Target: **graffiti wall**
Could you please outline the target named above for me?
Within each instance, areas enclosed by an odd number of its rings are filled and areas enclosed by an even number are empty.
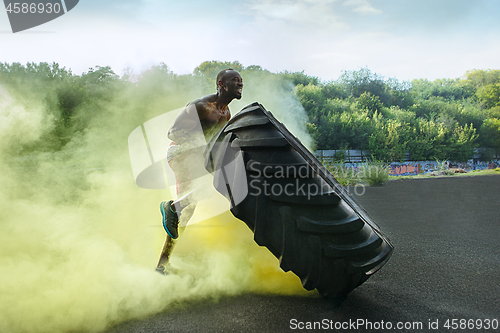
[[[431,161],[415,161],[411,162],[394,162],[390,164],[390,175],[395,176],[400,176],[424,174],[430,172],[436,171],[440,169],[443,162]],[[444,162],[444,167],[449,168],[457,168],[462,169],[467,172],[477,170],[493,169],[500,166],[500,160],[497,160],[489,162],[473,162],[472,160],[466,163],[462,163]],[[343,166],[351,169],[355,172],[359,171],[359,167],[363,165],[363,163],[354,163],[343,163]]]
[[[390,175],[414,175],[431,171],[435,170],[440,167],[435,162],[424,161],[426,162],[413,162],[395,163],[391,163],[390,168],[391,168]]]
[[[411,162],[394,162],[390,164],[391,172],[390,170],[390,175],[398,176],[409,175],[413,175],[435,171],[440,169],[441,165],[441,162],[433,161],[415,161]],[[465,163],[461,163],[445,162],[445,166],[448,168],[457,168],[465,170],[467,172],[475,170],[493,169],[500,166],[500,161],[498,160],[493,161],[489,162],[483,162],[470,160]]]
[[[357,171],[361,164],[370,160],[370,154],[368,151],[354,150],[317,150],[316,155],[321,162],[333,163],[335,160],[335,154],[341,152],[345,162],[343,165],[356,171]],[[390,164],[390,175],[397,176],[414,175],[431,172],[439,170],[443,162],[433,161],[410,161],[406,160],[405,162],[394,162]],[[448,161],[444,162],[446,168],[457,168],[465,170],[467,172],[477,170],[493,169],[500,166],[500,160],[498,152],[493,152],[494,160],[487,162],[479,161],[482,152],[488,149],[482,148],[476,148],[476,153],[473,158],[467,162],[452,162]],[[409,159],[409,154],[407,154],[407,159]]]

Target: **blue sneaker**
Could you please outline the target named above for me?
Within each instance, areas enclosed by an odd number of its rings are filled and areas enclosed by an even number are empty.
[[[162,214],[162,223],[165,230],[169,236],[173,239],[178,238],[178,225],[179,221],[177,213],[172,210],[171,205],[173,203],[173,199],[169,201],[165,201],[161,202],[160,206],[160,210]]]

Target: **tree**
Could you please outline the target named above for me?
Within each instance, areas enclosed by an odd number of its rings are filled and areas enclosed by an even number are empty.
[[[81,105],[84,101],[86,97],[87,93],[84,86],[80,84],[77,80],[73,80],[73,82],[67,84],[60,87],[56,90],[58,102],[58,106],[60,111],[60,120],[64,126],[69,125],[71,118],[74,114],[77,107]]]
[[[487,108],[491,108],[496,106],[500,106],[500,81],[480,87],[477,91],[476,94],[478,97],[483,103],[486,109]]]
[[[381,115],[375,114],[373,118],[374,126],[368,140],[369,149],[373,157],[378,160],[387,161],[402,161],[404,160],[407,148],[407,137],[405,129],[408,125],[395,120],[390,119],[384,122]]]
[[[301,85],[306,86],[310,84],[313,85],[318,86],[320,85],[320,81],[318,77],[310,76],[304,73],[304,71],[298,72],[293,72],[286,71],[278,73],[279,76],[291,82],[296,86]]]
[[[379,113],[379,115],[382,109],[383,105],[381,101],[380,100],[379,96],[374,96],[369,92],[363,92],[357,100],[357,105],[360,110],[367,110],[369,115],[369,116],[373,116],[375,113]]]
[[[428,160],[431,156],[435,138],[439,132],[438,126],[433,121],[429,121],[422,118],[418,118],[413,124],[409,130],[409,138],[408,142],[407,147],[410,153],[410,158],[413,160]]]
[[[500,119],[496,118],[487,118],[484,122],[480,129],[480,135],[481,141],[484,147],[492,148],[496,149],[500,151]]]
[[[112,70],[110,66],[97,66],[93,68],[89,68],[89,71],[81,75],[81,79],[84,84],[88,87],[98,85],[103,86],[115,82],[119,80],[119,76]]]
[[[321,88],[315,85],[311,84],[305,85],[299,84],[296,88],[296,94],[299,98],[300,102],[304,108],[312,122],[318,124],[321,120],[322,117],[326,116],[325,107],[326,98],[323,96]]]
[[[428,99],[432,97],[441,97],[445,100],[451,101],[456,100],[460,100],[471,97],[473,93],[467,86],[462,84],[460,80],[448,79],[438,79],[434,81],[430,81],[425,79],[412,80],[412,89],[411,89],[413,96],[422,99]]]
[[[240,62],[236,61],[230,62],[226,61],[224,62],[213,60],[211,61],[206,61],[202,63],[194,69],[194,75],[199,76],[204,76],[214,80],[215,81],[217,74],[221,71],[225,69],[231,68],[239,72],[243,70],[244,66]]]
[[[475,90],[476,90],[483,86],[495,83],[500,81],[500,70],[494,70],[490,69],[488,70],[471,70],[466,72],[464,82],[463,83],[470,86]]]
[[[390,96],[387,91],[387,87],[384,81],[383,77],[377,74],[373,74],[369,69],[365,68],[361,68],[360,70],[344,71],[341,75],[339,81],[346,86],[348,94],[356,98],[361,96],[362,93],[368,92],[374,95],[379,96],[380,100],[385,104],[389,102]]]
[[[340,83],[334,82],[329,82],[321,86],[323,95],[328,99],[345,99],[348,97],[348,93],[345,85]]]
[[[449,158],[450,160],[463,162],[468,160],[472,158],[474,154],[474,142],[477,137],[476,131],[471,124],[468,126],[464,126],[464,127],[457,125],[454,128],[451,133],[450,142],[450,153]]]
[[[11,64],[5,63],[0,63],[0,76],[7,78],[18,80],[33,80],[33,79],[46,81],[62,81],[73,76],[72,72],[64,67],[61,68],[58,64],[54,62],[51,64],[44,62],[37,64],[29,61],[25,66],[16,62]]]

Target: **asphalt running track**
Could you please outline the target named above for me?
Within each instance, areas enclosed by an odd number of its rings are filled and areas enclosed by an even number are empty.
[[[500,332],[500,323],[491,320],[500,320],[500,176],[487,176],[400,180],[390,181],[386,186],[366,188],[364,195],[356,196],[357,200],[369,213],[395,245],[395,252],[387,264],[366,282],[351,293],[341,306],[337,307],[320,298],[291,296],[244,295],[223,299],[216,303],[207,301],[187,304],[185,309],[161,313],[143,320],[122,323],[107,332],[283,332],[306,331],[298,329],[318,322],[323,326],[318,331],[327,331],[322,328],[333,327],[331,331],[346,332],[385,332],[391,324],[393,332]],[[397,329],[397,325],[405,325],[411,329]],[[497,328],[485,329],[488,324]],[[447,320],[450,328],[445,327]]]

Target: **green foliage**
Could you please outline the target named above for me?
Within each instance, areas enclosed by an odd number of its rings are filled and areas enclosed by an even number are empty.
[[[25,82],[35,77],[40,81],[46,82],[57,81],[62,81],[72,76],[71,71],[65,69],[65,67],[61,67],[56,63],[49,64],[44,62],[38,64],[32,63],[27,63],[26,66],[16,62],[11,64],[5,63],[0,63],[0,78],[1,78],[10,82]]]
[[[399,119],[400,121],[409,123],[415,121],[416,117],[414,112],[403,109],[397,106],[392,106],[388,108],[386,107],[382,107],[380,111],[380,112],[384,118],[389,119]]]
[[[332,149],[328,147],[334,147],[333,149],[337,149],[358,148],[363,149],[368,147],[367,139],[371,129],[371,123],[370,119],[366,112],[352,112],[332,113],[320,124],[318,129],[320,133],[318,140],[318,149]]]
[[[435,120],[435,116],[436,117],[443,114],[453,117],[460,113],[460,112],[463,107],[460,102],[451,101],[447,101],[441,97],[434,97],[434,96],[427,99],[416,100],[419,102],[413,105],[408,109],[415,113],[416,117],[424,117],[430,120]]]
[[[346,186],[364,185],[375,186],[383,185],[389,180],[390,168],[388,164],[377,160],[372,160],[361,165],[355,168],[347,166],[342,163],[329,163],[325,165],[329,171],[333,174],[335,178],[341,185]]]
[[[371,186],[379,186],[385,184],[389,180],[390,168],[388,164],[381,161],[376,160],[372,160],[362,165],[359,172],[360,176],[361,182],[366,183]]]
[[[231,68],[239,72],[243,70],[244,66],[240,62],[236,61],[230,62],[225,61],[225,62],[218,61],[212,60],[214,61],[206,61],[201,64],[195,68],[193,74],[199,76],[203,76],[211,78],[215,80],[216,77],[219,72],[225,69]]]
[[[316,85],[316,86],[320,84],[320,81],[318,77],[310,76],[305,74],[304,71],[298,72],[292,72],[286,71],[279,73],[279,77],[280,76],[285,79],[291,81],[295,86],[300,85],[304,86],[311,85]]]
[[[429,160],[431,157],[435,142],[441,130],[439,125],[434,122],[419,118],[414,122],[412,127],[409,130],[409,137],[411,138],[408,142],[407,147],[411,155],[411,159],[416,160]]]
[[[476,130],[471,124],[468,126],[461,127],[463,126],[456,125],[451,132],[450,140],[449,144],[450,150],[449,155],[449,159],[453,161],[465,161],[473,157],[474,153],[474,143],[477,137]]]
[[[480,129],[480,134],[483,138],[483,143],[482,141],[484,147],[493,148],[500,150],[500,118],[487,118],[484,122]]]
[[[326,98],[323,96],[321,88],[315,85],[311,84],[305,85],[299,84],[296,88],[296,94],[299,98],[300,102],[306,111],[310,119],[315,123],[321,123],[322,117],[326,116],[325,111],[325,106]]]
[[[474,90],[476,90],[483,86],[495,83],[500,81],[500,70],[494,70],[490,69],[488,70],[471,70],[466,72],[465,77],[462,81],[462,85],[470,87]]]
[[[415,103],[415,100],[409,92],[409,90],[404,90],[392,89],[390,92],[390,99],[388,105],[395,106],[400,107],[398,108],[406,109]]]
[[[324,112],[322,112],[326,115],[347,113],[351,113],[355,110],[351,108],[352,104],[352,103],[347,100],[338,98],[334,98],[336,99],[327,99],[324,103]]]
[[[500,81],[495,83],[494,83],[483,86],[478,89],[476,93],[477,97],[481,100],[486,108],[490,108],[498,106],[500,106]]]
[[[327,99],[344,99],[348,97],[348,93],[344,84],[342,84],[334,82],[329,82],[321,86],[323,96]]]
[[[345,150],[337,150],[333,156],[333,161],[337,163],[343,163],[345,161],[346,155]]]
[[[471,89],[468,89],[466,85],[461,84],[461,80],[447,79],[439,79],[434,81],[430,81],[426,79],[421,79],[417,80],[413,80],[412,83],[411,93],[415,98],[427,100],[433,97],[440,97],[445,100],[460,100],[468,98],[473,95]]]
[[[346,166],[342,163],[328,163],[324,166],[331,172],[336,180],[343,186],[347,186],[356,185],[360,184],[361,180],[359,170]]]
[[[307,124],[306,122],[306,127],[307,133],[311,136],[315,143],[316,142],[317,144],[320,134],[316,125],[312,123],[308,122]]]
[[[494,107],[487,110],[486,110],[485,114],[486,118],[495,118],[500,119],[500,106],[496,107]]]
[[[381,109],[382,111],[383,106],[382,102],[380,100],[379,96],[374,96],[369,92],[363,92],[359,97],[356,102],[359,109],[364,110],[366,110],[370,116],[372,116],[376,113],[380,113]]]
[[[346,89],[349,95],[356,98],[367,92],[371,94],[379,97],[384,104],[388,103],[390,99],[390,95],[388,92],[388,86],[384,81],[383,77],[377,74],[373,73],[367,68],[362,68],[358,70],[344,71],[341,75],[339,81],[346,86]]]
[[[401,122],[397,120],[389,119],[384,121],[380,115],[375,114],[373,118],[373,129],[368,139],[368,146],[371,153],[374,158],[381,161],[403,161],[407,150],[407,135],[406,137],[407,124]]]
[[[85,90],[85,86],[76,80],[72,80],[72,82],[68,82],[68,84],[58,87],[56,91],[61,118],[60,118],[64,125],[68,125],[75,111],[84,101],[86,97],[87,91]]]
[[[145,117],[145,109],[161,109],[166,102],[181,108],[189,100],[214,92],[215,78],[220,70],[231,68],[240,71],[246,84],[245,92],[253,94],[260,90],[259,82],[266,82],[273,87],[267,94],[271,99],[265,103],[284,105],[290,110],[302,105],[309,119],[296,118],[297,126],[305,126],[318,149],[369,149],[375,158],[384,161],[401,161],[408,152],[413,160],[439,159],[466,160],[472,156],[474,148],[479,146],[500,150],[500,70],[474,70],[467,72],[462,79],[414,80],[410,83],[385,78],[365,68],[343,72],[337,81],[321,82],[318,77],[308,75],[303,72],[290,72],[272,73],[256,65],[246,67],[237,62],[206,61],[195,68],[193,74],[176,75],[163,62],[137,75],[127,71],[121,79],[109,66],[97,66],[80,75],[76,75],[55,63],[0,64],[0,84],[14,94],[20,92],[26,106],[33,100],[41,101],[54,125],[41,141],[51,143],[46,149],[61,149],[76,135],[87,130],[93,122],[98,122],[110,110],[109,105],[119,103],[134,111],[126,117]],[[278,101],[272,98],[279,92],[286,92],[288,99]],[[124,98],[124,94],[133,95],[133,99]],[[34,143],[29,149],[40,149]],[[179,95],[179,89],[187,93]]]
[[[213,61],[206,61],[201,64],[195,68],[193,72],[195,76],[201,77],[208,83],[213,87],[214,85],[216,88],[216,78],[219,72],[226,69],[230,68],[240,72],[245,68],[240,62],[236,61],[230,62],[226,61],[224,62],[212,60]]]
[[[459,125],[464,126],[472,123],[474,128],[479,129],[483,122],[487,117],[487,112],[482,108],[481,103],[474,98],[470,98],[460,102],[460,106],[456,108],[457,112],[451,115],[456,119]]]

